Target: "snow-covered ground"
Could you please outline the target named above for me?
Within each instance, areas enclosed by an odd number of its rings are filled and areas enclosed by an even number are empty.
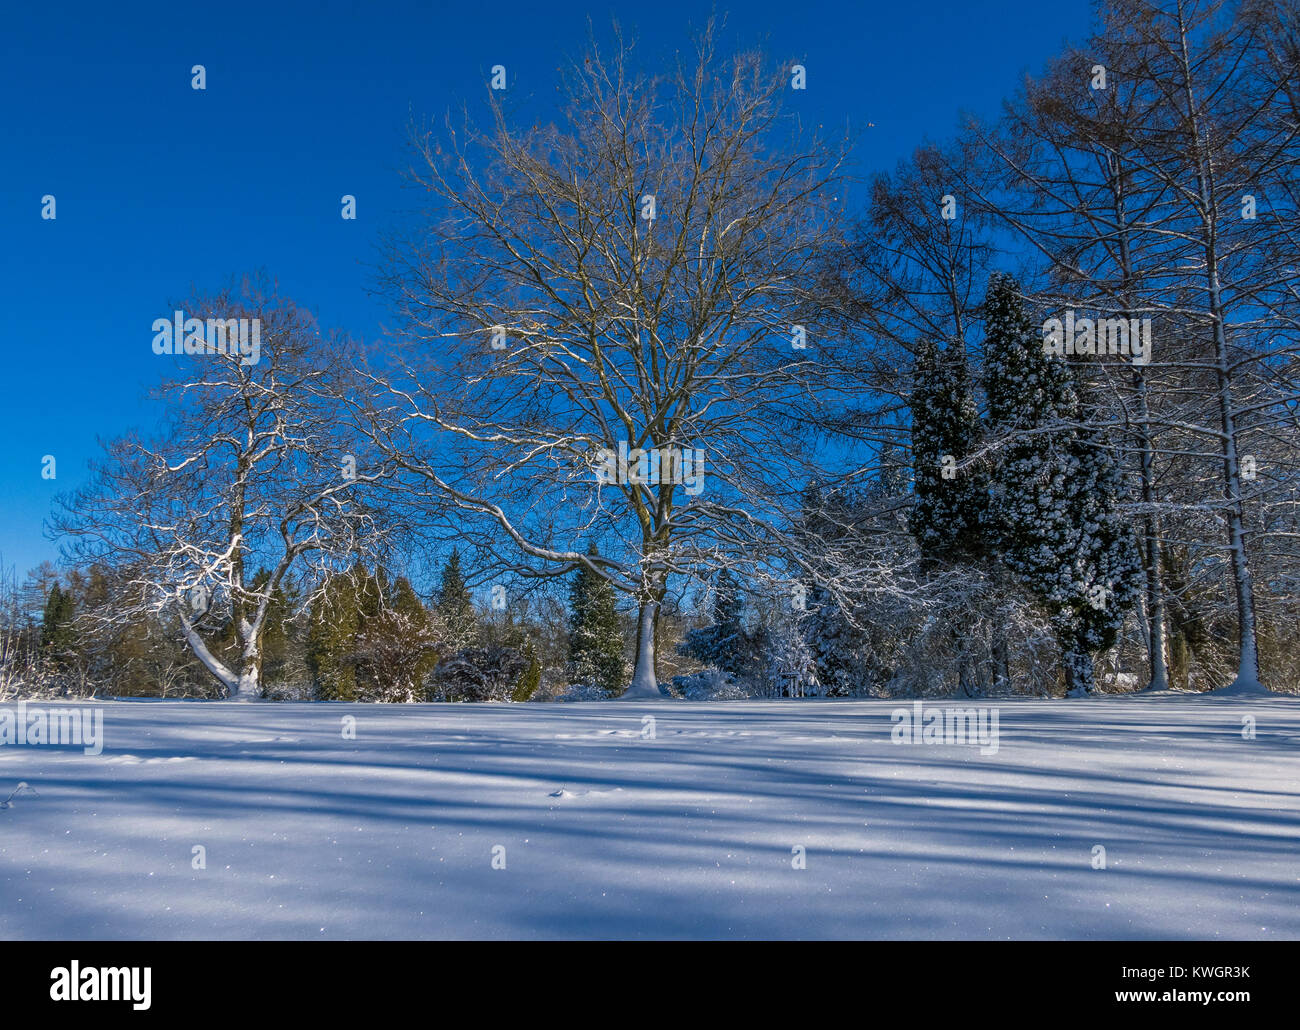
[[[374,706],[113,702],[103,704],[106,747],[98,757],[73,747],[0,746],[0,801],[22,780],[31,785],[0,812],[0,938],[819,937],[996,938],[1300,938],[1300,699],[1236,700],[1166,695],[1059,702],[997,701],[999,747],[893,742],[891,713],[908,702],[840,701]],[[1243,715],[1255,718],[1255,739],[1243,739]],[[355,717],[356,740],[343,738],[344,717]],[[206,868],[196,869],[195,846],[206,848]]]

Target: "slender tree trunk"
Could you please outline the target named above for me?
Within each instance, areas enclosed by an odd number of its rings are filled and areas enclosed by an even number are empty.
[[[1260,690],[1253,581],[1246,556],[1242,494],[1229,351],[1225,325],[1226,315],[1222,294],[1217,213],[1213,168],[1208,137],[1202,127],[1192,87],[1192,68],[1188,50],[1187,32],[1183,30],[1181,59],[1188,121],[1187,127],[1194,156],[1198,206],[1204,234],[1205,282],[1213,336],[1216,389],[1222,436],[1223,495],[1226,503],[1229,555],[1234,584],[1238,621],[1239,661],[1237,676],[1228,690]]]
[[[1234,583],[1238,619],[1239,665],[1236,679],[1231,687],[1257,688],[1259,684],[1258,658],[1253,580],[1246,557],[1243,507],[1237,437],[1232,400],[1228,350],[1224,325],[1217,266],[1212,263],[1209,268],[1209,286],[1214,324],[1215,368],[1223,438],[1223,485],[1229,536],[1229,552]],[[1212,245],[1206,248],[1209,254],[1213,253]]]
[[[1141,492],[1146,513],[1143,520],[1144,545],[1141,549],[1145,575],[1147,639],[1151,678],[1146,690],[1168,690],[1169,682],[1166,643],[1166,623],[1161,549],[1158,523],[1152,511],[1154,500],[1151,444],[1148,430],[1145,424],[1140,432]],[[1146,419],[1147,407],[1145,383],[1139,381],[1139,418]]]
[[[1136,394],[1140,484],[1143,507],[1143,545],[1140,552],[1144,567],[1146,639],[1151,677],[1146,690],[1164,690],[1169,686],[1165,636],[1165,606],[1161,564],[1161,548],[1159,527],[1154,512],[1154,461],[1149,418],[1150,414],[1147,382],[1144,369],[1134,364],[1133,381]],[[1118,236],[1121,285],[1126,320],[1133,320],[1138,314],[1134,301],[1135,276],[1130,239],[1130,226],[1127,214],[1127,180],[1123,160],[1117,156],[1110,163],[1112,193],[1114,197]]]
[[[995,628],[992,644],[992,659],[993,689],[995,693],[1002,693],[1010,688],[1009,657],[1005,634],[999,632]]]

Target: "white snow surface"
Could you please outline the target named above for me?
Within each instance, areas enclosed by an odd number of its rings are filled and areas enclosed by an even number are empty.
[[[1001,746],[994,755],[969,745],[893,743],[891,713],[911,701],[650,702],[494,705],[380,705],[103,702],[105,750],[96,758],[74,747],[0,746],[0,798],[27,781],[0,816],[0,938],[268,938],[1300,938],[1300,699],[1220,699],[1167,694],[1064,701],[935,701],[925,707],[997,706]],[[194,846],[206,848],[206,869],[192,869]],[[1243,739],[1242,716],[1254,716],[1256,738]],[[345,715],[356,718],[356,740],[341,735]],[[1093,869],[1095,846],[1105,847],[1106,869]],[[806,848],[806,869],[794,868],[795,847]],[[505,869],[492,868],[497,845],[504,847]],[[645,716],[654,717],[654,739],[642,736]]]

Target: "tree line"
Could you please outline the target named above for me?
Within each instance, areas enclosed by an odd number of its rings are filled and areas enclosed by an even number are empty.
[[[214,693],[256,697],[276,688],[275,639],[285,615],[349,642],[316,653],[313,681],[387,700],[516,693],[548,677],[632,697],[757,694],[1049,693],[1170,687],[1296,690],[1297,446],[1300,441],[1300,197],[1300,9],[1294,1],[1105,0],[1090,38],[1045,62],[990,121],[964,117],[951,138],[864,180],[852,174],[853,140],[821,137],[801,121],[789,63],[722,47],[710,26],[666,70],[638,65],[624,37],[594,43],[563,70],[555,119],[516,118],[490,92],[485,119],[412,127],[410,180],[426,201],[422,214],[385,243],[381,287],[392,300],[397,331],[367,345],[321,327],[263,276],[185,304],[197,317],[260,319],[260,361],[217,352],[180,357],[153,397],[166,417],[161,433],[120,437],[52,520],[72,576],[98,576],[96,618],[143,645],[153,628],[192,656]],[[454,548],[473,559],[494,634],[462,640],[404,579],[381,573]],[[558,583],[583,583],[590,620],[563,633],[592,647],[581,670],[537,635],[539,600]]]

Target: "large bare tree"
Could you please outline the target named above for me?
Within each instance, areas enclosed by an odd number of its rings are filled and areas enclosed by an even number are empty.
[[[637,610],[636,667],[626,697],[659,697],[655,666],[656,625],[669,578],[739,561],[777,577],[801,565],[789,528],[806,486],[822,476],[833,455],[819,426],[855,385],[838,372],[843,342],[820,282],[827,256],[839,248],[843,150],[806,132],[791,109],[797,70],[769,65],[759,52],[719,56],[711,26],[667,76],[636,73],[630,45],[618,33],[609,52],[596,44],[563,75],[558,123],[517,122],[495,101],[488,126],[415,133],[414,181],[426,192],[429,217],[392,247],[388,284],[402,313],[403,347],[371,374],[378,391],[364,421],[372,440],[405,474],[405,485],[501,568],[533,577],[590,567],[630,599]],[[601,541],[599,558],[587,554],[592,540]]]

